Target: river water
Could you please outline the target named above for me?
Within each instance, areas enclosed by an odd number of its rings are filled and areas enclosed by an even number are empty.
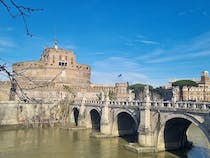
[[[127,143],[123,138],[110,138],[106,139],[100,138],[101,139],[93,138],[89,137],[91,130],[70,131],[61,129],[50,128],[36,129],[13,130],[11,131],[0,131],[0,158],[173,158],[177,157],[188,158],[206,158],[210,157],[210,148],[206,138],[200,130],[196,127],[191,125],[187,133],[190,140],[194,142],[195,146],[190,150],[186,151],[169,152],[165,152],[146,154],[136,154],[126,150],[123,145]]]

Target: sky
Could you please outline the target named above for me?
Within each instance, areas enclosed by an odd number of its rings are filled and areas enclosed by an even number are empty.
[[[76,55],[78,63],[90,65],[92,69],[91,76],[91,82],[97,84],[113,84],[116,82],[129,82],[129,84],[142,83],[150,84],[154,86],[166,85],[170,80],[179,79],[187,79],[200,78],[201,72],[205,70],[210,71],[210,1],[208,0],[143,0],[49,0],[38,0],[34,1],[16,0],[17,3],[26,6],[43,9],[43,11],[34,12],[26,17],[27,24],[32,37],[27,36],[24,24],[21,17],[12,18],[4,7],[0,3],[0,64],[5,64],[11,68],[12,63],[23,61],[38,61],[45,47],[53,47],[54,39],[57,39],[59,48],[63,48],[69,50],[73,50]],[[0,79],[4,77],[1,73]]]

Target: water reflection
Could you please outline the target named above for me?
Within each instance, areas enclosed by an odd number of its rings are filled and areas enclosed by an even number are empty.
[[[52,129],[48,128],[44,129],[31,129],[11,131],[0,131],[0,158],[21,158],[25,157],[36,158],[64,158],[68,157],[77,158],[108,158],[112,157],[117,158],[171,158],[183,157],[194,158],[194,157],[205,158],[210,157],[210,151],[208,146],[208,142],[204,136],[201,131],[192,126],[191,126],[187,134],[189,139],[195,143],[195,147],[188,151],[184,150],[183,151],[169,152],[163,152],[152,154],[140,154],[138,155],[124,149],[124,145],[127,141],[121,138],[116,138],[102,139],[90,138],[89,135],[92,132],[87,130],[77,131],[68,131],[60,129]]]

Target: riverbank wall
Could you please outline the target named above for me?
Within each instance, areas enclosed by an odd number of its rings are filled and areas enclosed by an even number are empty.
[[[56,103],[25,103],[13,101],[0,101],[0,125],[1,129],[8,129],[8,127],[12,127],[17,128],[23,126],[35,126],[40,124],[44,124],[48,123],[49,124],[53,122],[57,122],[61,119],[61,115],[62,115],[60,106],[57,106]]]

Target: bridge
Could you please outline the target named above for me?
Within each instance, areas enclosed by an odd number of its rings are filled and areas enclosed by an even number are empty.
[[[147,85],[144,91],[144,96],[142,101],[111,101],[107,98],[101,101],[92,101],[83,99],[82,101],[78,101],[71,105],[70,106],[70,112],[71,122],[78,126],[83,126],[87,128],[91,128],[98,131],[102,134],[109,136],[138,135],[137,143],[141,146],[146,147],[153,147],[156,151],[173,150],[185,147],[189,145],[186,132],[191,123],[192,123],[201,129],[201,130],[206,136],[210,143],[210,103],[200,102],[189,102],[157,101],[151,101],[149,95],[149,88]]]

